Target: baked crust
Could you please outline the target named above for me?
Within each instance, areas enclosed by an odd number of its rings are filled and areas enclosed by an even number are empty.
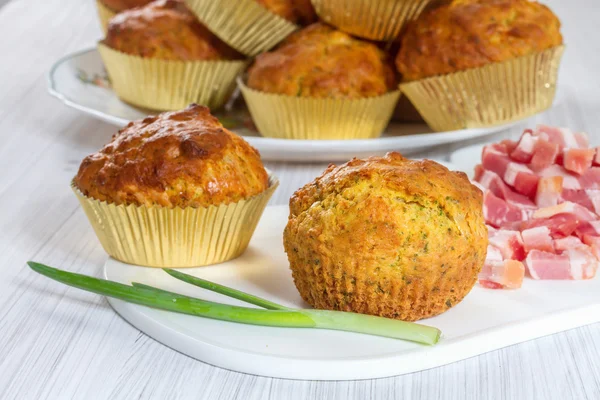
[[[264,92],[295,96],[325,98],[347,98],[352,99],[379,96],[397,88],[395,73],[386,53],[371,42],[357,39],[321,23],[316,23],[291,35],[275,50],[259,55],[249,70],[247,83],[249,87]]]
[[[409,25],[402,39],[402,44],[396,59],[396,65],[404,81],[411,81],[433,76],[479,67],[495,62],[500,62],[542,51],[561,44],[560,22],[556,15],[546,6],[535,1],[523,0],[453,0],[425,12]]]
[[[83,160],[74,182],[76,186],[85,196],[115,204],[156,205],[168,207],[202,207],[236,202],[263,192],[268,186],[268,175],[261,161],[258,151],[237,135],[225,129],[205,106],[192,105],[184,110],[164,113],[130,123],[113,137],[112,141],[98,152],[88,156]]]
[[[107,46],[124,53],[144,57],[168,60],[197,61],[202,60],[224,60],[241,58],[239,54],[223,42],[202,25],[181,0],[157,0],[143,7],[133,9],[122,12],[113,17],[109,22],[104,42]]]

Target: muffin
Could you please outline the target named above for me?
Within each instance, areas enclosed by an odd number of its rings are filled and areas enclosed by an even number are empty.
[[[205,25],[220,38],[241,53],[249,57],[253,57],[258,54],[271,49],[302,25],[306,25],[315,21],[316,17],[309,0],[240,0],[236,1],[226,0],[184,0],[198,18]]]
[[[248,71],[246,82],[239,83],[253,118],[262,135],[274,137],[309,139],[368,138],[380,135],[388,122],[399,95],[396,86],[395,72],[387,54],[373,43],[357,39],[321,23],[317,23],[291,35],[276,50],[259,55]]]
[[[533,54],[561,45],[560,21],[546,5],[526,0],[454,0],[448,4],[435,8],[425,13],[408,28],[402,39],[402,45],[396,60],[396,65],[405,82],[417,80],[437,75],[447,74]]]
[[[311,24],[317,21],[317,17],[310,0],[254,0],[271,12],[289,21],[294,24],[303,26]]]
[[[365,39],[390,42],[397,39],[406,23],[417,17],[432,0],[311,0],[319,17],[325,22],[334,26],[343,31]]]
[[[235,86],[235,78],[245,67],[246,63],[237,52],[225,44],[200,23],[180,0],[159,0],[142,7],[125,11],[110,19],[106,37],[98,46],[116,93],[125,101],[135,105],[158,110],[181,109],[194,101],[216,109],[225,103]]]
[[[106,251],[112,256],[124,262],[148,266],[175,267],[198,266],[220,262],[236,257],[244,251],[265,206],[277,183],[274,178],[270,178],[262,163],[258,152],[240,137],[225,129],[205,106],[192,105],[184,110],[166,113],[132,122],[118,132],[104,148],[84,159],[73,182],[73,187]]]
[[[305,301],[315,308],[356,312],[412,321],[438,315],[461,301],[473,287],[486,256],[487,232],[482,211],[482,194],[462,172],[453,172],[431,160],[415,161],[406,159],[397,153],[389,153],[384,157],[372,157],[365,160],[354,159],[339,167],[332,165],[319,177],[294,193],[290,201],[290,215],[284,234],[284,244],[296,287]]]
[[[102,0],[102,3],[111,10],[117,13],[130,9],[143,6],[151,2],[151,0]]]
[[[96,0],[97,6],[98,14],[103,32],[106,32],[108,22],[112,17],[118,13],[131,8],[140,7],[147,4],[153,0]]]
[[[402,89],[432,127],[437,130],[484,126],[519,119],[549,107],[553,99],[558,66],[563,49],[559,21],[549,8],[539,3],[526,0],[453,0],[424,12],[407,27],[395,63],[404,83]],[[442,101],[432,104],[432,99],[442,97]]]

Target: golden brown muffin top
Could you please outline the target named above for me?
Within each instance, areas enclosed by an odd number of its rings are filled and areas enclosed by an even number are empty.
[[[310,0],[255,0],[270,11],[279,16],[295,24],[302,25],[308,25],[317,21],[316,13],[312,5]]]
[[[541,51],[561,44],[560,22],[550,9],[542,4],[527,0],[455,0],[427,11],[408,26],[405,34],[402,39],[402,45],[396,60],[396,65],[404,81],[418,80],[426,77],[480,67],[493,62],[500,62]]]
[[[290,217],[296,216],[307,210],[314,204],[333,194],[339,194],[347,189],[366,184],[372,188],[384,188],[393,192],[400,192],[415,200],[438,203],[448,210],[449,214],[460,214],[467,210],[475,210],[481,214],[483,198],[482,192],[475,186],[471,184],[466,174],[458,171],[449,171],[445,166],[430,160],[412,160],[404,158],[399,152],[389,152],[383,157],[370,157],[366,159],[353,159],[345,164],[338,166],[332,164],[316,179],[294,193],[290,200]]]
[[[121,52],[138,56],[168,60],[181,60],[185,61],[235,59],[240,55],[219,39],[198,21],[181,0],[157,0],[143,7],[128,10],[114,16],[109,22],[104,44]]]
[[[119,12],[137,7],[143,6],[151,2],[153,0],[100,0],[104,5],[111,10],[118,13]]]
[[[268,175],[261,161],[258,151],[237,135],[225,129],[205,106],[191,105],[184,110],[164,113],[130,123],[115,135],[110,143],[98,152],[88,156],[83,160],[74,182],[84,195],[98,200],[117,204],[156,205],[168,207],[204,207],[235,202],[257,195],[268,188]]]
[[[289,36],[276,50],[259,55],[249,70],[247,83],[249,87],[265,92],[296,96],[326,98],[348,98],[352,99],[378,96],[396,88],[395,74],[385,52],[372,43],[357,39],[321,23],[316,23]]]

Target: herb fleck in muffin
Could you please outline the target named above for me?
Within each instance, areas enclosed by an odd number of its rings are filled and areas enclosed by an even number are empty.
[[[437,315],[460,302],[475,284],[486,255],[487,233],[482,213],[482,192],[471,184],[464,173],[454,172],[430,160],[418,161],[407,160],[397,153],[389,153],[384,157],[372,157],[365,160],[355,159],[339,167],[332,165],[319,177],[294,193],[290,201],[290,217],[284,232],[284,244],[295,283],[303,299],[316,308],[358,312],[412,321]]]

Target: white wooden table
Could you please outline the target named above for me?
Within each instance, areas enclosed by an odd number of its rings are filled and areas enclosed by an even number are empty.
[[[68,185],[81,159],[108,141],[115,128],[67,108],[46,94],[46,73],[53,62],[62,55],[93,44],[100,36],[92,0],[13,0],[2,6],[0,10],[0,398],[15,399],[60,398],[91,398],[300,399],[439,399],[490,398],[507,399],[600,399],[600,323],[496,351],[447,366],[400,377],[368,381],[344,382],[287,381],[245,375],[205,365],[157,343],[121,319],[103,298],[61,285],[30,272],[24,262],[34,259],[69,270],[98,275],[106,257]],[[589,132],[594,143],[600,143],[600,7],[595,0],[552,1],[552,6],[562,19],[567,49],[560,80],[564,101],[560,106],[498,136],[516,136],[524,126],[542,122],[563,125]],[[268,164],[283,182],[272,203],[285,204],[290,194],[321,171],[325,165]],[[438,157],[445,155],[457,145],[437,149],[425,155]]]

